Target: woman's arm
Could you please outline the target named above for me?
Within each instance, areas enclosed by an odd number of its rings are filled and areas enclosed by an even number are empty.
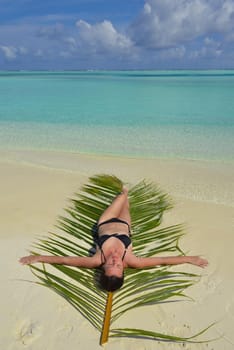
[[[59,264],[73,266],[91,268],[98,267],[96,266],[100,265],[99,259],[95,255],[91,257],[87,257],[65,256],[54,256],[34,255],[30,255],[28,256],[22,257],[19,261],[22,265],[27,264],[40,263]]]
[[[203,268],[207,266],[208,265],[208,261],[198,256],[184,256],[164,257],[153,257],[145,258],[137,257],[133,255],[129,260],[128,265],[130,266],[128,267],[139,268],[151,267],[159,265],[176,265],[180,264],[189,263]]]

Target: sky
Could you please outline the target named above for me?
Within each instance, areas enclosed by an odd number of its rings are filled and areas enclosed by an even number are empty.
[[[0,0],[0,70],[70,70],[97,69],[101,70],[120,69],[234,69],[234,0],[84,0]]]

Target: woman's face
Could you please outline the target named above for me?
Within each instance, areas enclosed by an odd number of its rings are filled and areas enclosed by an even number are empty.
[[[114,254],[112,255],[111,255],[107,258],[105,263],[103,266],[105,273],[106,276],[111,276],[122,277],[124,268],[123,263],[123,262],[120,256]]]

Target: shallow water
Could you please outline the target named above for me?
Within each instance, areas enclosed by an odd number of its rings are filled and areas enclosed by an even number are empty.
[[[36,149],[68,151],[86,153],[109,154],[129,156],[200,159],[233,160],[234,150],[234,71],[119,71],[95,72],[0,72],[0,149]]]

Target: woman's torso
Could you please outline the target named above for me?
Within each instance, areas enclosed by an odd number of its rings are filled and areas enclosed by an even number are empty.
[[[122,237],[120,236],[125,236],[130,238],[130,228],[127,224],[120,222],[111,222],[103,224],[98,227],[97,238],[97,254],[100,254],[101,249],[105,251],[104,252],[108,253],[108,252],[113,250],[117,251],[121,256],[125,251],[124,264],[126,268],[129,255],[132,254],[132,245],[130,239],[118,239]],[[105,239],[100,239],[101,245],[100,247],[98,238],[107,238]],[[105,236],[109,236],[110,237],[105,237]]]

